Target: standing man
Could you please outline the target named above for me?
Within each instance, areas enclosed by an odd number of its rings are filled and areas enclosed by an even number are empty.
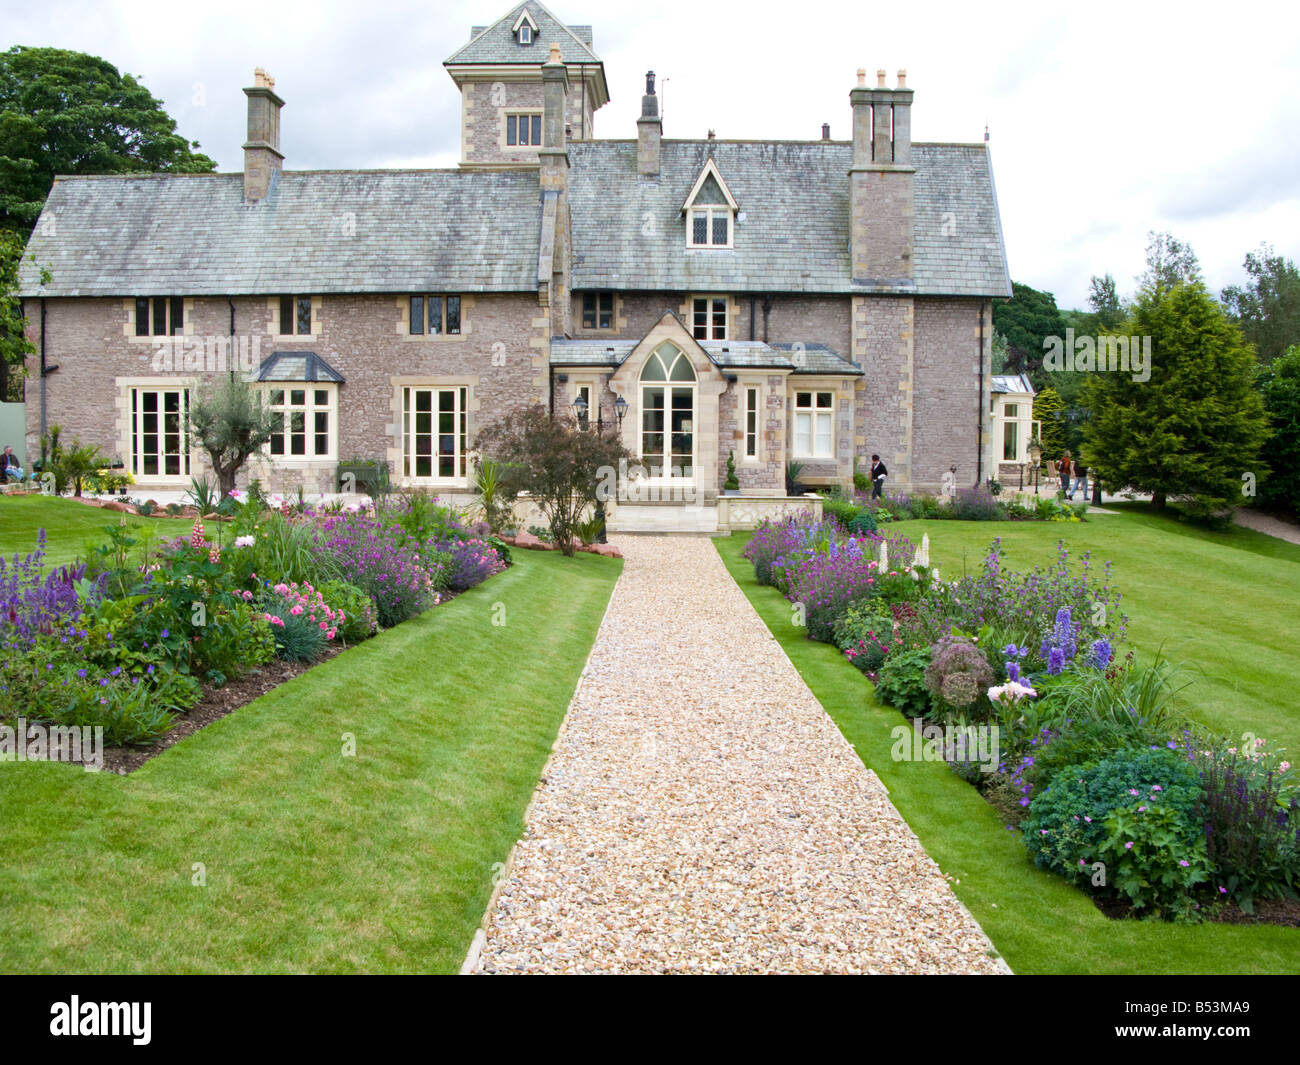
[[[884,481],[888,474],[887,469],[877,453],[871,456],[872,461],[870,469],[870,475],[872,483],[872,490],[871,499],[881,499]]]

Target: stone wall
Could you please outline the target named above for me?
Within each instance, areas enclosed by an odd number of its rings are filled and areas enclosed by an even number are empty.
[[[539,312],[536,294],[466,294],[462,298],[462,333],[458,336],[412,337],[408,331],[409,295],[348,295],[315,297],[312,336],[278,336],[278,297],[234,298],[236,338],[250,356],[246,370],[276,351],[314,351],[345,378],[338,395],[337,457],[392,458],[400,445],[400,382],[469,386],[469,441],[494,413],[532,402],[544,402],[549,319]],[[47,362],[60,368],[47,377],[47,424],[61,426],[64,440],[97,444],[108,456],[130,457],[129,388],[133,385],[179,385],[227,373],[232,364],[193,359],[195,348],[228,339],[231,309],[224,298],[186,298],[183,348],[172,358],[157,337],[134,337],[134,301],[118,299],[50,299],[47,304],[46,338]],[[317,463],[278,460],[275,471],[264,471],[268,489],[291,490],[302,484],[310,490],[332,490],[335,460]],[[39,455],[40,401],[36,356],[28,362],[36,385],[27,391],[27,448]],[[40,312],[30,315],[28,337],[40,347]],[[192,473],[203,471],[200,455],[193,453]]]

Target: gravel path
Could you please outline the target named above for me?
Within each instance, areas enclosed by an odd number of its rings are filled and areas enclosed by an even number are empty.
[[[1300,526],[1247,508],[1238,508],[1232,513],[1235,523],[1242,526],[1291,543],[1300,544]]]
[[[468,968],[483,972],[766,972],[995,973],[1008,971],[944,877],[792,666],[705,538],[622,538],[625,566],[504,882],[488,914],[485,940]]]

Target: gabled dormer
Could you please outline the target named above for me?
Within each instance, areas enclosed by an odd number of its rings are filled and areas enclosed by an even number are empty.
[[[512,28],[513,33],[520,47],[528,47],[533,44],[539,31],[539,26],[526,5],[520,11]]]
[[[681,208],[686,220],[686,248],[691,249],[721,249],[734,247],[734,230],[738,205],[711,156],[706,162]]]

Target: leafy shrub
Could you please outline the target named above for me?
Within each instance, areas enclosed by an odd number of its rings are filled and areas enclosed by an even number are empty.
[[[1188,861],[1190,870],[1204,846],[1197,808],[1202,792],[1198,773],[1185,756],[1165,748],[1118,751],[1099,760],[1072,767],[1058,774],[1047,788],[1030,802],[1029,815],[1023,824],[1025,846],[1036,864],[1073,880],[1092,875],[1091,864],[1104,860],[1102,853],[1117,821],[1106,827],[1111,813],[1141,806],[1168,808],[1174,816],[1164,827],[1173,832],[1174,845],[1163,847],[1172,862]]]
[[[989,489],[982,486],[964,487],[957,490],[951,505],[954,517],[960,520],[988,521],[1001,519],[1002,514],[999,504]]]
[[[1105,834],[1096,853],[1105,868],[1108,885],[1129,901],[1136,910],[1176,919],[1192,917],[1192,888],[1208,879],[1205,841],[1194,834],[1195,824],[1189,825],[1184,815],[1169,806],[1142,799],[1110,811],[1104,822]]]
[[[823,513],[834,520],[849,535],[862,536],[876,531],[878,525],[876,517],[871,508],[850,499],[840,498],[825,498],[823,502]]]
[[[925,672],[924,681],[936,707],[943,707],[956,712],[967,712],[975,708],[984,709],[986,693],[993,683],[993,672],[985,655],[974,641],[960,636],[948,636],[930,650],[930,663]]]
[[[893,635],[893,616],[887,605],[873,600],[867,600],[850,607],[832,623],[832,641],[841,651],[853,647],[869,636],[878,633]]]
[[[319,590],[325,601],[335,607],[337,612],[337,634],[347,644],[357,643],[374,635],[378,627],[377,613],[373,600],[361,589],[347,582],[334,580],[323,583]]]
[[[879,669],[875,683],[875,692],[878,699],[885,704],[897,709],[909,718],[923,716],[929,711],[930,695],[925,683],[925,673],[930,661],[930,651],[924,648],[895,651],[888,656]]]

